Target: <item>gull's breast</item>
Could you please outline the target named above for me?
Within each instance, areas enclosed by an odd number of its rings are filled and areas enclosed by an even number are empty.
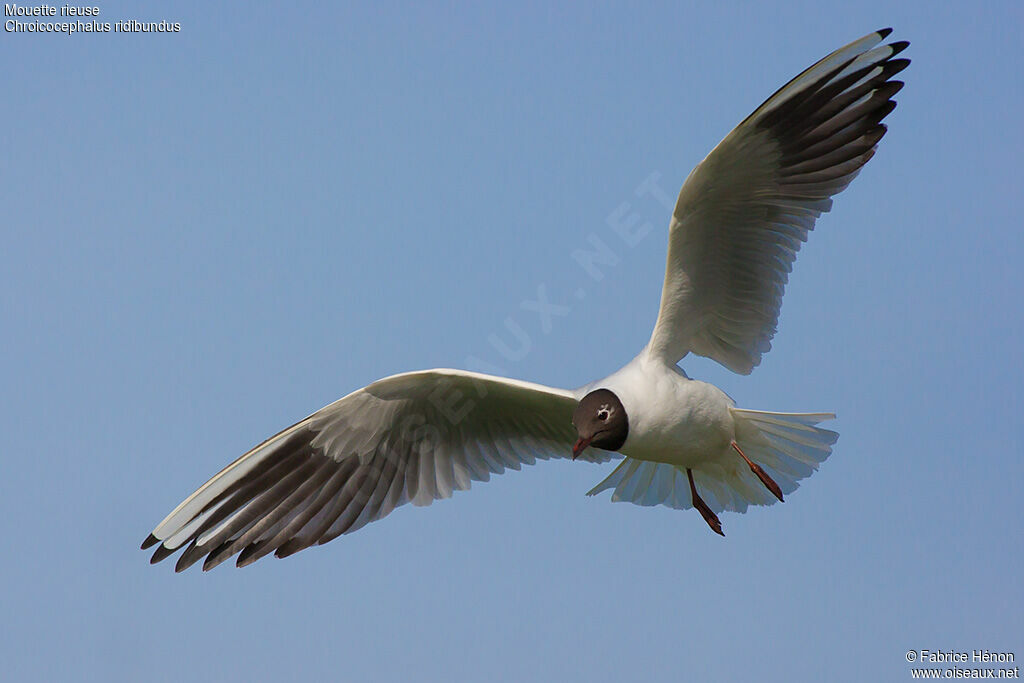
[[[666,374],[651,379],[643,390],[632,392],[629,403],[624,403],[630,424],[628,438],[620,452],[636,459],[693,467],[728,456],[730,442],[734,439],[733,417],[729,409],[733,402],[726,394],[713,385],[688,378],[676,373]]]

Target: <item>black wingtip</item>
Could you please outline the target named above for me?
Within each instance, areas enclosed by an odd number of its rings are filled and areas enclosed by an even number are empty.
[[[890,56],[894,56],[902,52],[910,46],[910,42],[905,40],[891,43],[889,46],[893,51]]]
[[[151,547],[160,541],[154,535],[150,533],[145,540],[141,543],[140,549],[145,550]]]
[[[206,550],[202,547],[198,547],[194,539],[189,546],[182,554],[179,558],[175,566],[175,572],[179,573],[189,568],[205,554]]]
[[[891,27],[887,27],[879,30],[876,32],[880,38],[884,39],[894,31]]]
[[[225,561],[234,553],[231,549],[232,541],[225,541],[220,545],[209,553],[204,561],[202,569],[204,572],[209,571]]]
[[[911,60],[907,58],[890,59],[885,65],[885,69],[887,73],[887,77],[890,77],[902,71],[910,65]]]
[[[239,554],[236,560],[236,567],[242,568],[251,564],[263,556],[259,553],[264,546],[264,542],[258,542],[249,545]]]
[[[291,539],[277,548],[274,554],[277,559],[282,559],[296,553],[304,548],[303,541],[299,539]]]
[[[177,550],[177,548],[172,549],[160,544],[154,552],[150,559],[150,564],[155,564],[165,559]]]
[[[886,98],[892,98],[902,90],[905,84],[903,81],[895,80],[893,81],[888,81],[883,87],[879,88],[879,91],[884,91]]]

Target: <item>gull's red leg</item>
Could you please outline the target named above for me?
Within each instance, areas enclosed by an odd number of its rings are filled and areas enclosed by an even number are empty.
[[[783,493],[778,485],[760,466],[750,460],[740,448],[734,440],[731,445],[741,456],[752,471],[772,494],[775,495],[780,502],[784,502]]]
[[[721,522],[717,516],[700,497],[696,490],[691,469],[687,467],[687,472],[693,505],[700,513],[704,519],[715,533],[724,536],[721,526]]]

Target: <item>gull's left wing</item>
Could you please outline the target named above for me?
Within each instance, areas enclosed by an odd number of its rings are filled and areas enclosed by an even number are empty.
[[[831,209],[831,197],[845,189],[872,155],[886,128],[881,122],[897,105],[892,99],[904,84],[892,78],[909,64],[909,60],[895,58],[909,43],[899,42],[878,46],[892,31],[884,28],[835,51],[790,81],[743,121],[693,170],[681,189],[671,222],[667,266],[658,319],[647,351],[674,364],[689,352],[712,358],[737,373],[749,374],[768,350],[776,328],[785,284],[798,250],[820,215]]]

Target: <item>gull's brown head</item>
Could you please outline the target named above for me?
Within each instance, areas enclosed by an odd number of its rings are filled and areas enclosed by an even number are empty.
[[[573,448],[573,459],[577,458],[583,450],[589,446],[611,451],[616,451],[624,445],[628,435],[628,417],[621,402],[614,392],[601,388],[593,391],[584,396],[577,406],[572,419],[573,424],[577,431],[578,438]]]

